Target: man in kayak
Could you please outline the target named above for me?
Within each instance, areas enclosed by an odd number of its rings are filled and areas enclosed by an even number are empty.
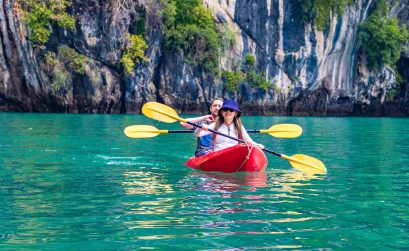
[[[209,124],[215,122],[216,119],[218,115],[218,112],[223,103],[223,99],[221,98],[216,98],[212,100],[210,108],[210,115],[201,116],[199,117],[189,118],[187,119],[189,122],[196,123],[200,125],[205,124]],[[197,157],[202,156],[213,150],[212,138],[211,134],[209,134],[202,137],[198,137],[197,140],[197,147],[195,152],[195,156]],[[193,130],[195,127],[187,123],[181,122],[180,121],[180,125],[185,128]]]
[[[208,125],[202,123],[202,128],[198,128],[195,132],[196,137],[202,137],[206,135],[212,135],[212,140],[214,143],[214,151],[221,150],[234,145],[238,144],[238,141],[231,139],[221,135],[213,134],[207,129],[215,130],[224,134],[243,140],[259,147],[263,150],[264,146],[253,141],[248,134],[246,130],[242,124],[240,118],[241,112],[236,102],[232,100],[225,100],[222,105],[222,106],[218,111],[218,117],[215,122]]]

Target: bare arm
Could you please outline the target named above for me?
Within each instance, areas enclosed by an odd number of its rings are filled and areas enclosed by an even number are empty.
[[[201,137],[203,136],[211,133],[211,132],[207,130],[210,129],[214,130],[215,123],[213,123],[209,125],[203,124],[201,128],[197,128],[194,133],[195,136],[197,137]]]
[[[261,144],[259,144],[252,140],[251,138],[244,127],[245,126],[242,126],[242,130],[243,140],[247,142],[251,142],[252,144],[256,145],[262,149],[265,147]]]
[[[192,118],[188,118],[187,121],[194,123],[203,122],[203,121],[212,122],[214,121],[211,115],[206,115],[204,116],[196,117]],[[184,122],[180,122],[180,124],[183,128],[188,129],[192,129],[196,128],[194,126]]]

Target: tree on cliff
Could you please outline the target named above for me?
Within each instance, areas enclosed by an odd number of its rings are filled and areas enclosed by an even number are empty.
[[[380,70],[386,65],[392,66],[399,60],[402,51],[404,51],[409,38],[409,34],[405,25],[400,26],[397,19],[388,17],[389,8],[389,4],[382,1],[378,1],[373,12],[367,20],[360,25],[359,37],[361,44],[361,48],[365,54],[368,66],[373,70]]]
[[[206,70],[214,72],[217,71],[218,63],[218,55],[221,45],[220,39],[216,31],[213,19],[212,12],[204,7],[201,0],[164,0],[165,6],[165,27],[164,48],[165,50],[179,53],[184,53],[187,57],[187,61],[195,66],[203,66]]]
[[[74,17],[70,16],[67,12],[67,8],[71,5],[70,1],[62,0],[49,0],[45,1],[39,0],[21,0],[20,2],[22,6],[25,11],[25,21],[30,29],[29,39],[35,43],[40,44],[46,44],[52,32],[51,26],[52,22],[57,23],[61,27],[73,29],[75,22]]]

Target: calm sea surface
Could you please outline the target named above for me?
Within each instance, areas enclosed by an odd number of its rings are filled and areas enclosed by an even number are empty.
[[[166,250],[262,250],[270,249],[299,250],[323,249],[328,250],[380,250],[409,249],[409,119],[381,118],[242,117],[247,129],[266,129],[277,123],[297,123],[304,129],[303,135],[295,139],[278,139],[265,134],[251,134],[254,140],[277,152],[291,155],[301,153],[323,160],[329,172],[323,176],[310,176],[293,169],[286,160],[270,155],[266,173],[249,173],[229,174],[197,172],[183,165],[194,151],[196,139],[190,134],[168,134],[146,139],[129,139],[122,132],[126,126],[138,124],[152,125],[160,129],[181,129],[177,123],[169,124],[154,121],[141,115],[22,114],[0,113],[0,250],[91,250],[102,249],[125,250],[145,249]]]

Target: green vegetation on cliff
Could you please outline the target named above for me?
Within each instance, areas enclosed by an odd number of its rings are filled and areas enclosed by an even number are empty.
[[[245,83],[254,88],[258,88],[262,89],[266,91],[271,88],[278,93],[280,91],[275,84],[272,84],[271,81],[267,80],[265,73],[256,73],[256,59],[254,55],[250,54],[246,54],[245,58],[243,59],[242,64],[241,70],[237,71],[226,71],[222,74],[225,80],[225,89],[231,93],[235,93],[240,85],[240,84]]]
[[[221,41],[222,53],[226,52],[229,48],[235,45],[238,36],[239,36],[238,32],[234,30],[235,29],[231,27],[227,24],[224,24],[224,25],[220,27],[221,39]]]
[[[354,4],[354,0],[303,0],[302,5],[303,11],[305,16],[308,21],[314,21],[317,30],[323,31],[329,23],[331,16],[336,15],[342,15],[346,6]]]
[[[391,2],[382,0],[378,0],[374,9],[368,19],[361,24],[358,36],[361,44],[360,47],[362,52],[365,57],[367,65],[371,70],[379,71],[388,65],[391,69],[393,69],[397,85],[387,91],[385,98],[385,102],[393,101],[396,97],[399,89],[406,85],[405,81],[398,71],[396,65],[401,56],[401,52],[405,50],[409,38],[409,34],[404,23],[400,26],[397,18],[390,18],[388,15]]]
[[[192,65],[204,67],[205,70],[217,72],[218,64],[218,56],[221,45],[220,38],[216,31],[211,11],[204,7],[201,0],[162,0],[165,5],[164,19],[165,23],[164,35],[164,49],[168,51],[184,53],[187,59]]]
[[[66,80],[74,73],[81,75],[85,75],[87,71],[87,67],[91,59],[79,53],[73,49],[66,46],[60,46],[58,49],[58,53],[56,54],[50,51],[46,54],[43,62],[42,67],[49,75],[51,78],[52,83],[51,86],[53,92],[57,92],[63,89],[68,81]]]
[[[388,9],[388,5],[382,1],[378,1],[376,8],[367,20],[361,24],[359,33],[358,34],[361,44],[361,48],[365,54],[368,66],[373,70],[377,70],[382,69],[385,65],[392,66],[399,60],[402,51],[404,51],[409,38],[409,34],[404,24],[400,26],[397,19],[387,17]]]
[[[73,29],[75,22],[74,18],[67,13],[66,10],[71,4],[71,1],[61,0],[20,0],[23,8],[26,11],[25,16],[25,21],[30,30],[29,39],[35,43],[40,44],[45,44],[48,40],[52,32],[52,23],[56,23],[61,27]]]
[[[237,90],[239,86],[243,81],[245,77],[245,75],[243,72],[239,71],[226,71],[223,73],[223,77],[224,77],[226,82],[225,85],[226,90],[230,92],[231,93],[235,93]]]
[[[147,58],[145,56],[145,51],[148,47],[148,46],[142,35],[132,35],[128,34],[127,37],[128,42],[128,46],[124,53],[122,54],[121,63],[123,67],[124,71],[126,75],[132,75],[133,73],[133,68],[135,67],[135,63],[139,63],[142,61],[147,61]]]
[[[75,50],[66,46],[60,46],[58,50],[58,55],[63,61],[64,65],[65,65],[72,71],[78,74],[83,75],[87,72],[85,68],[86,64],[87,63],[89,58],[79,53]]]

